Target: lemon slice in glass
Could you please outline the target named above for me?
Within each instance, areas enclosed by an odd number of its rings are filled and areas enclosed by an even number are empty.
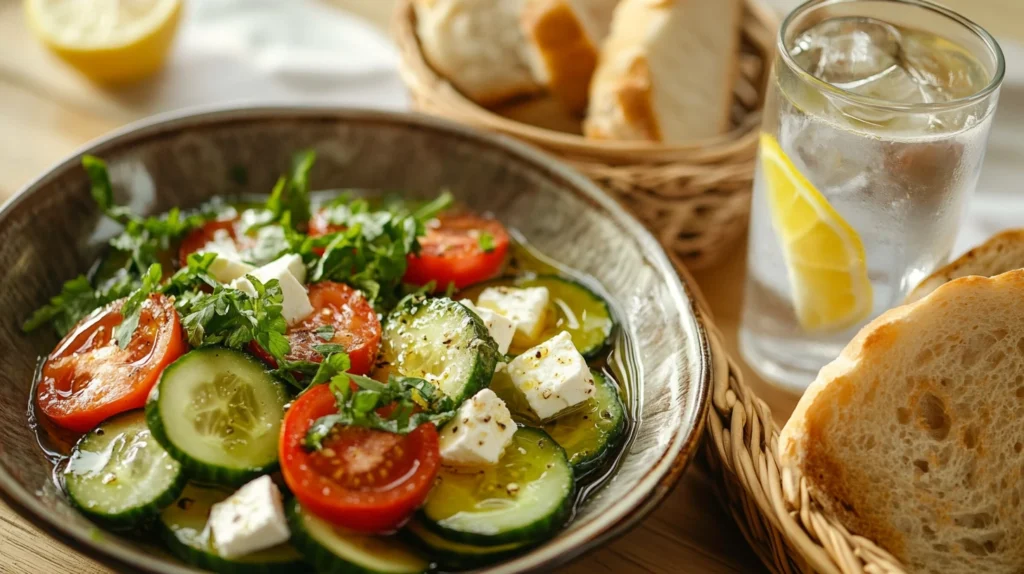
[[[848,328],[868,317],[872,307],[872,287],[868,277],[865,252],[861,238],[820,193],[797,169],[773,136],[761,134],[760,155],[767,188],[773,226],[780,239],[792,288],[793,302],[800,325],[807,331],[834,331]]]
[[[102,83],[126,83],[147,77],[160,68],[170,47],[181,12],[181,0],[25,0],[25,8],[28,21],[35,34],[55,53],[89,78]]]

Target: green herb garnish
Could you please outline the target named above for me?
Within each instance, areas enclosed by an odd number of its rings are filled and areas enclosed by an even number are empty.
[[[330,387],[336,398],[339,412],[322,417],[313,423],[305,439],[305,447],[310,450],[319,450],[335,426],[357,426],[401,434],[406,434],[429,421],[439,426],[454,417],[455,403],[434,385],[424,379],[391,375],[387,384],[362,376],[342,373],[331,378]],[[381,415],[376,411],[386,406],[392,406],[392,412],[386,416]],[[357,390],[351,389],[350,382],[358,386]]]
[[[173,208],[163,215],[143,218],[132,214],[127,207],[116,205],[106,163],[97,157],[87,155],[82,158],[82,164],[90,180],[90,193],[97,204],[106,215],[124,226],[124,231],[110,240],[110,245],[116,250],[129,254],[130,257],[126,268],[140,276],[148,271],[151,265],[160,262],[160,255],[170,249],[171,243],[197,227],[202,226],[212,215],[208,213],[199,213],[184,215],[178,208]]]
[[[60,336],[67,334],[75,325],[92,312],[114,301],[127,296],[137,287],[139,282],[124,270],[121,270],[110,279],[95,288],[85,276],[81,275],[65,283],[59,295],[50,299],[49,303],[40,308],[22,325],[22,329],[28,333],[50,323]]]
[[[494,237],[491,233],[485,231],[478,234],[478,245],[483,252],[490,253],[496,249]]]
[[[446,192],[434,200],[409,213],[398,211],[373,211],[367,201],[360,199],[330,205],[327,209],[329,222],[344,229],[318,238],[305,238],[297,248],[312,265],[310,280],[314,282],[329,280],[343,282],[362,290],[372,304],[379,309],[391,308],[403,295],[401,281],[406,271],[408,255],[418,253],[420,248],[417,238],[425,235],[427,223],[452,204],[452,196]],[[315,255],[321,249],[322,256]]]

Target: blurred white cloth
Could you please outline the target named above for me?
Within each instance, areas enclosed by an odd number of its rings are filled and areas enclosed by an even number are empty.
[[[161,110],[171,110],[205,104],[305,102],[400,110],[408,107],[407,95],[397,71],[398,56],[390,40],[369,23],[333,7],[314,0],[197,0],[186,3],[179,33],[166,69],[156,82],[141,87],[149,105]]]

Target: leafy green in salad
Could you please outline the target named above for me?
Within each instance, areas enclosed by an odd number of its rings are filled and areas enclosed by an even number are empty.
[[[282,296],[277,280],[264,283],[249,275],[255,296],[218,282],[209,272],[215,253],[195,253],[187,256],[187,264],[171,273],[167,267],[178,260],[176,250],[184,236],[216,218],[226,206],[215,202],[190,214],[175,208],[160,216],[140,217],[117,203],[105,161],[86,155],[81,162],[89,178],[91,195],[104,214],[124,227],[122,232],[110,240],[110,249],[120,254],[119,267],[105,279],[91,281],[84,274],[64,284],[62,291],[25,321],[23,329],[28,332],[50,324],[62,337],[87,315],[121,298],[123,319],[113,335],[120,346],[126,347],[139,323],[143,304],[150,295],[161,294],[172,297],[188,341],[192,347],[219,345],[241,350],[255,343],[277,362],[276,375],[299,389],[333,379],[348,370],[348,357],[339,346],[326,344],[334,338],[333,328],[325,325],[317,335],[326,343],[317,348],[324,360],[318,362],[289,360],[290,346],[286,335],[287,325],[281,314]],[[370,201],[344,194],[318,206],[311,201],[310,174],[316,154],[308,149],[295,155],[290,172],[279,179],[264,205],[246,211],[239,217],[240,233],[250,237],[252,246],[241,255],[255,266],[292,252],[300,255],[307,266],[309,281],[340,281],[361,290],[378,311],[388,310],[408,293],[417,289],[402,284],[409,254],[419,253],[418,238],[426,233],[426,224],[453,203],[451,195],[445,192],[432,201],[415,205],[397,201],[377,208]],[[314,210],[318,208],[333,230],[317,237],[306,233]],[[400,396],[391,386],[390,396]],[[382,427],[393,423],[371,422]],[[352,415],[362,421],[373,419]]]
[[[428,421],[440,426],[455,416],[455,405],[453,400],[442,393],[438,387],[421,378],[391,375],[386,384],[367,377],[344,373],[339,373],[330,379],[330,385],[340,412],[322,417],[314,422],[306,436],[305,447],[310,450],[319,450],[336,426],[357,426],[401,434],[407,434]],[[385,414],[381,411],[386,407],[391,410]]]

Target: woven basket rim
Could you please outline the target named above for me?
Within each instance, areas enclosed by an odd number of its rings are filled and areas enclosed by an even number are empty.
[[[706,326],[712,346],[712,403],[708,415],[705,442],[706,460],[719,479],[714,485],[719,499],[733,517],[745,538],[765,565],[774,573],[781,574],[820,572],[830,574],[906,574],[906,570],[897,559],[871,540],[851,533],[815,499],[798,470],[780,465],[778,442],[780,430],[774,419],[770,408],[747,384],[738,363],[726,351],[720,331],[712,323]]]
[[[467,121],[571,154],[576,153],[589,156],[617,157],[628,156],[635,161],[675,161],[681,158],[693,163],[716,162],[749,145],[749,139],[755,136],[761,122],[757,116],[750,117],[727,133],[679,145],[632,141],[596,140],[527,124],[504,117],[477,104],[462,94],[428,64],[419,43],[415,29],[414,0],[398,0],[392,22],[392,35],[402,54],[401,73],[410,90],[430,93],[452,111],[457,113]],[[765,58],[766,66],[774,52],[774,41],[779,19],[774,10],[762,0],[742,0],[747,11],[743,24],[744,32]]]

